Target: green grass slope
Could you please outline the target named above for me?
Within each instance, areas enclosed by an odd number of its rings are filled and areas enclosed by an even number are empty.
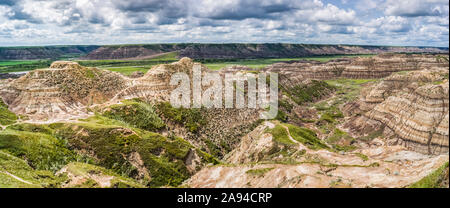
[[[409,188],[448,188],[449,174],[449,163],[447,162],[438,169],[434,171],[434,172],[415,183],[409,186]]]
[[[0,124],[3,125],[9,125],[15,123],[17,119],[17,116],[12,112],[8,110],[8,106],[4,103],[2,99],[0,99]]]
[[[117,175],[137,180],[141,186],[153,187],[170,186],[177,186],[192,175],[192,170],[188,170],[186,160],[194,152],[200,159],[200,165],[210,163],[216,164],[220,162],[210,155],[193,146],[184,139],[173,136],[166,137],[152,131],[160,130],[165,125],[152,106],[139,100],[130,100],[118,105],[113,105],[103,113],[74,123],[33,124],[23,123],[8,125],[5,130],[0,131],[0,150],[15,159],[11,161],[7,158],[2,158],[5,164],[17,160],[27,164],[21,168],[30,172],[43,171],[49,176],[56,177],[57,172],[71,164],[76,163],[80,166],[87,164],[98,166],[99,171],[104,175]],[[0,172],[2,179],[1,187],[17,187],[21,186],[44,187],[51,186],[38,181],[22,184],[20,180],[14,180],[5,172]],[[92,180],[81,187],[98,187]],[[198,128],[192,117],[192,124],[186,123],[192,129]],[[8,173],[15,175],[21,170],[9,169]],[[183,112],[171,112],[176,116],[184,117]],[[114,187],[131,186],[129,182],[121,185],[115,184]],[[61,186],[63,182],[56,182],[53,178],[54,186]]]

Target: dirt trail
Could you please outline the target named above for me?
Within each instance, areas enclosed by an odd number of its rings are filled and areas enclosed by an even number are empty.
[[[27,184],[32,185],[32,183],[25,180],[23,180],[23,179],[8,172],[9,171],[3,170],[5,171],[0,171],[0,173],[3,173],[15,179]],[[6,155],[8,157],[13,157],[13,156],[7,153],[3,152],[0,151],[0,154]]]
[[[21,177],[18,177],[12,174],[7,171],[0,171],[0,173],[2,173],[6,174],[15,179],[21,182],[31,185],[33,185],[33,184],[20,178]]]
[[[266,122],[250,133],[250,137],[244,139],[238,150],[229,154],[231,164],[206,167],[185,182],[186,186],[204,188],[219,187],[223,188],[230,187],[262,187],[266,188],[275,187],[296,187],[300,188],[313,187],[356,187],[360,188],[367,187],[405,187],[423,178],[448,161],[448,155],[431,156],[409,151],[402,146],[391,146],[381,139],[374,139],[367,148],[363,148],[348,152],[339,153],[324,149],[314,150],[308,148],[291,136],[288,126],[281,124],[286,130],[290,139],[296,144],[291,146],[297,150],[287,156],[290,162],[285,164],[284,163],[264,161],[260,162],[256,156],[254,160],[247,160],[249,156],[268,152],[273,147],[267,138],[265,128],[274,127],[275,123],[270,125]],[[252,170],[267,171],[260,175],[248,174]],[[300,157],[296,155],[303,147],[305,151]]]
[[[293,139],[293,137],[291,135],[288,127],[284,125],[280,124],[281,125],[284,127],[287,132],[287,134],[290,140],[296,144],[300,144],[299,143],[297,140]]]

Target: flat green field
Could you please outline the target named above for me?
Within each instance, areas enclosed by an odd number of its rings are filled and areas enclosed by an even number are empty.
[[[86,66],[91,66],[118,72],[128,75],[136,71],[140,71],[144,72],[148,71],[151,67],[158,64],[169,63],[177,61],[177,53],[169,53],[164,55],[144,60],[93,60],[79,61],[80,64]],[[215,59],[195,60],[204,64],[209,68],[213,70],[218,70],[224,67],[236,65],[242,65],[258,69],[274,63],[286,61],[298,60],[300,59],[286,58],[280,59],[259,59],[237,60],[228,61],[226,60]]]
[[[83,66],[92,67],[96,67],[121,73],[125,75],[129,75],[136,71],[146,72],[153,66],[160,64],[171,63],[177,61],[178,52],[171,52],[162,55],[146,59],[138,60],[75,60]],[[204,64],[209,68],[213,70],[219,70],[225,67],[236,65],[241,65],[257,69],[259,69],[275,63],[281,62],[301,60],[312,60],[324,62],[337,58],[350,57],[354,57],[358,56],[363,57],[369,57],[374,55],[329,55],[327,56],[320,56],[297,58],[285,58],[263,59],[233,59],[229,60],[217,59],[208,59],[194,60]],[[0,61],[0,73],[27,71],[40,68],[45,68],[51,65],[52,60],[24,60],[22,61],[19,60],[15,61]]]
[[[121,73],[125,75],[131,75],[133,72],[140,71],[144,73],[145,73],[152,67],[150,66],[131,66],[127,67],[99,67],[99,68]]]
[[[322,56],[310,57],[300,58],[300,60],[313,60],[317,61],[326,62],[335,59],[340,58],[357,57],[371,57],[376,55],[370,54],[361,54],[359,55],[326,55]]]
[[[312,60],[324,62],[339,58],[350,57],[370,57],[375,55],[369,55],[363,54],[365,55],[338,55],[318,56],[312,57],[292,58],[288,58],[266,59],[252,59],[244,60],[230,61],[212,60],[214,61],[205,60],[203,63],[209,68],[213,70],[218,70],[227,67],[235,65],[241,65],[257,69],[263,68],[269,65],[280,62],[292,61],[307,60]]]
[[[177,52],[171,52],[162,55],[147,59],[139,60],[81,60],[77,62],[84,66],[96,67],[113,71],[121,73],[125,75],[129,75],[134,72],[137,71],[147,72],[151,67],[155,65],[174,62],[178,61],[177,56]]]
[[[35,63],[40,61],[30,60],[14,60],[12,61],[0,61],[0,66],[11,66],[25,64],[30,64]]]
[[[0,61],[0,73],[16,72],[27,71],[40,68],[45,68],[50,66],[51,62],[50,60],[11,60],[13,61],[7,60],[9,61]]]
[[[269,65],[280,62],[288,61],[299,60],[299,58],[284,58],[280,59],[253,59],[234,61],[226,61],[224,62],[220,60],[213,60],[212,62],[208,61],[203,63],[210,69],[215,70],[219,70],[225,67],[227,67],[235,65],[241,65],[257,69],[263,68]]]

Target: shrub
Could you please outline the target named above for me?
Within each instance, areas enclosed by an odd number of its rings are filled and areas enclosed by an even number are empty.
[[[157,105],[157,107],[158,111],[162,117],[166,118],[172,121],[182,125],[189,131],[193,133],[197,133],[201,126],[203,126],[207,124],[207,122],[203,116],[200,109],[187,109],[182,107],[180,108],[173,108],[169,102],[162,102]]]
[[[289,137],[288,133],[286,129],[283,125],[278,124],[273,128],[271,129],[267,129],[266,132],[272,134],[274,140],[279,143],[287,145],[291,145],[295,144]]]
[[[282,122],[286,122],[288,121],[288,117],[286,113],[284,111],[278,110],[277,117],[276,115],[275,120],[278,120]]]
[[[124,122],[134,127],[150,131],[157,131],[166,126],[163,121],[158,115],[155,111],[154,107],[151,105],[143,102],[139,102],[135,100],[129,100],[122,103],[124,104],[113,105],[103,113],[103,116]]]
[[[294,102],[300,105],[304,103],[311,102],[312,102],[326,95],[327,95],[336,89],[336,88],[330,85],[323,81],[313,80],[312,79],[311,83],[304,85],[297,85],[293,87],[288,87],[281,86],[281,88],[284,94],[291,98]]]
[[[264,176],[267,172],[269,172],[275,168],[261,168],[259,169],[253,169],[246,171],[246,175],[247,174],[260,177]]]
[[[286,125],[289,129],[289,131],[291,135],[296,141],[300,142],[305,145],[309,148],[314,150],[321,149],[329,149],[329,147],[318,138],[317,139],[316,133],[309,129],[295,126],[294,125],[286,124]]]

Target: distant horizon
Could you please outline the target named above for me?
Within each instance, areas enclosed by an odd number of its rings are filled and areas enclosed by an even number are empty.
[[[282,44],[305,45],[333,45],[338,46],[336,45],[349,46],[358,46],[362,47],[366,46],[373,47],[407,47],[430,48],[444,48],[449,49],[449,46],[438,46],[416,45],[381,45],[359,44],[349,44],[345,43],[341,44],[327,43],[305,43],[283,42],[154,42],[152,43],[129,43],[107,44],[57,44],[51,45],[53,44],[45,45],[0,45],[0,48],[19,47],[53,47],[76,46],[97,46],[101,47],[106,46],[133,46],[146,45],[169,44]]]

